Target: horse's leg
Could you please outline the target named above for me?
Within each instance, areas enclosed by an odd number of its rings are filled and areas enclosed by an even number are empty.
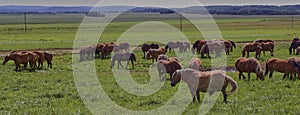
[[[134,69],[134,60],[132,58],[131,61],[133,69]]]
[[[271,80],[274,70],[275,69],[271,69],[270,72],[269,77]]]
[[[241,79],[242,73],[243,72],[239,72],[239,79]]]
[[[224,103],[228,104],[226,103],[228,103],[227,98],[227,94],[225,86],[224,88],[222,88],[223,97],[224,99],[223,98]]]
[[[248,81],[250,81],[250,71],[248,74]]]
[[[286,76],[290,76],[289,75],[288,73],[284,73],[283,78],[282,77],[283,81],[286,77]]]
[[[197,89],[196,94],[198,102],[199,104],[200,102],[200,91],[201,90]]]
[[[125,68],[126,69],[128,69],[129,61],[128,59],[127,64]]]

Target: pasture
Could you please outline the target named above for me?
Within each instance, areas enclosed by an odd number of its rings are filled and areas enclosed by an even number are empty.
[[[19,72],[13,71],[14,67],[12,61],[8,62],[5,66],[0,65],[0,114],[92,114],[85,106],[78,93],[74,82],[72,66],[72,56],[70,52],[60,53],[52,48],[72,48],[74,39],[78,28],[80,24],[79,20],[65,21],[70,18],[74,18],[74,16],[67,18],[59,18],[59,15],[56,22],[48,21],[28,24],[29,31],[25,34],[23,30],[23,26],[20,22],[16,23],[12,22],[1,23],[0,28],[1,57],[10,50],[39,49],[47,49],[51,52],[57,52],[53,60],[53,69],[45,68],[31,73],[26,70]],[[228,72],[226,73],[238,82],[238,89],[237,93],[228,96],[228,104],[223,103],[221,94],[216,103],[208,114],[300,114],[300,99],[300,80],[282,80],[283,74],[275,72],[272,79],[267,78],[263,81],[257,81],[255,74],[251,74],[251,81],[243,80],[238,80],[238,72]],[[288,52],[290,42],[294,36],[300,36],[300,18],[296,18],[294,22],[294,27],[291,27],[290,16],[222,16],[216,16],[216,21],[224,38],[239,42],[253,41],[257,39],[271,39],[275,40],[275,50],[274,57],[285,59],[291,57]],[[164,105],[175,93],[178,87],[170,87],[169,78],[167,74],[167,80],[162,88],[157,92],[149,96],[137,96],[129,93],[118,86],[109,67],[111,59],[95,59],[95,65],[99,81],[106,93],[114,102],[127,109],[144,111],[154,109]],[[113,42],[127,29],[135,24],[139,24],[139,19],[134,20],[130,19],[123,21],[121,19],[110,24],[99,40],[99,43],[106,42]],[[151,64],[152,60],[142,59],[143,55],[142,50],[138,49],[134,51],[137,57],[134,70],[130,69],[133,79],[140,84],[145,84],[149,82],[148,68]],[[203,39],[200,33],[195,30],[188,21],[183,20],[183,32],[192,43],[198,39]],[[227,58],[227,66],[234,67],[234,63],[237,58],[241,57],[243,43],[238,43],[236,49]],[[199,110],[200,104],[191,103],[183,114],[197,114]],[[172,18],[166,18],[160,20],[179,28],[179,22],[174,15]],[[265,56],[261,55],[260,63],[264,65],[267,59],[272,58],[268,51]],[[209,68],[211,63],[210,59],[201,59],[205,68]],[[0,20],[6,20],[20,18],[20,16],[16,16],[9,17],[1,15]],[[167,56],[176,56],[175,54],[167,52]],[[254,53],[250,53],[250,57],[254,57]],[[205,94],[201,93],[201,100]],[[42,16],[36,16],[32,21],[37,18]],[[122,18],[126,19],[126,14]],[[85,61],[84,63],[89,63],[89,61]],[[157,19],[157,16],[152,19]],[[46,20],[49,18],[42,18]]]

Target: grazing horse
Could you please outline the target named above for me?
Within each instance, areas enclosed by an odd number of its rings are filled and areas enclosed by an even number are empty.
[[[195,41],[195,42],[192,47],[192,52],[194,55],[195,51],[196,50],[199,55],[200,53],[200,51],[203,45],[204,45],[208,42],[205,40],[199,40]]]
[[[166,52],[167,51],[163,48],[158,48],[160,49],[149,49],[146,54],[146,59],[149,60],[151,55],[152,59],[152,63],[155,61],[153,60],[157,60],[158,56],[162,54],[165,54]]]
[[[249,52],[256,52],[256,56],[254,56],[258,59],[260,59],[260,56],[262,48],[261,44],[255,43],[246,43],[244,46],[242,53],[242,57],[245,57],[246,51],[247,53],[247,57],[249,57]]]
[[[211,41],[209,42],[208,42],[204,45],[202,47],[200,51],[201,58],[204,58],[204,54],[205,54],[209,57],[207,58],[211,58],[210,54],[211,52],[215,52],[216,53],[216,57],[220,57],[221,55],[222,49],[223,51],[225,47],[224,46],[222,42],[218,41]]]
[[[190,68],[196,70],[201,71],[202,67],[202,63],[200,59],[198,58],[193,58],[190,60],[189,67]]]
[[[171,80],[171,86],[175,86],[182,78],[182,81],[186,82],[190,90],[193,100],[194,103],[195,101],[195,94],[197,97],[197,99],[200,104],[200,96],[199,92],[207,92],[211,95],[216,92],[217,92],[221,91],[223,94],[223,100],[226,104],[227,102],[227,93],[230,93],[230,94],[234,93],[237,89],[237,83],[231,77],[226,75],[224,72],[220,71],[200,72],[196,70],[190,69],[185,69],[181,70],[178,70],[173,73]],[[229,83],[230,84],[232,88],[231,89],[229,92],[225,91]]]
[[[85,55],[89,52],[89,48],[86,46],[82,46],[80,49],[79,53],[80,55],[80,60],[78,61],[84,61],[85,57]]]
[[[232,47],[230,49],[231,52],[233,52],[233,48],[236,48],[236,46],[235,42],[234,42],[230,40],[227,40],[231,43]]]
[[[47,62],[48,68],[50,68],[48,67],[52,68],[52,64],[53,54],[49,52],[45,51],[44,53],[44,57]]]
[[[190,51],[191,46],[189,42],[185,41],[179,41],[177,42],[179,46],[178,45],[179,49],[179,52],[183,52]]]
[[[229,55],[231,50],[232,53],[233,47],[232,49],[233,46],[230,41],[225,40],[221,40],[222,43],[224,44],[225,48],[226,55]]]
[[[300,41],[294,41],[296,42],[292,42],[290,47],[289,50],[290,55],[292,55],[292,51],[294,55],[295,53],[295,49],[299,47],[300,45]]]
[[[247,58],[241,57],[243,58],[238,58],[235,63],[235,66],[236,68],[239,72],[239,78],[240,80],[242,75],[245,80],[245,76],[243,75],[243,71],[244,72],[248,73],[248,79],[250,82],[250,73],[256,73],[257,79],[258,81],[258,78],[262,80],[264,80],[264,77],[262,68],[258,61],[254,58]]]
[[[177,41],[178,42],[168,42],[165,47],[166,52],[169,50],[167,49],[171,49],[169,51],[170,53],[172,49],[175,50],[173,49],[179,48],[181,43]]]
[[[170,81],[172,77],[172,74],[177,70],[183,69],[182,65],[180,65],[177,61],[161,60],[157,62],[157,68],[159,75],[160,80],[162,81],[166,79],[166,73],[169,73],[170,77]]]
[[[45,61],[45,57],[43,52],[39,51],[33,51],[33,53],[37,54],[39,56],[38,61],[38,66],[36,67],[41,68],[43,67],[43,62]]]
[[[259,44],[261,44],[261,45],[264,56],[265,56],[265,51],[270,51],[271,56],[273,56],[274,50],[274,43],[272,42],[264,42]]]
[[[12,53],[5,56],[3,61],[3,65],[5,65],[9,60],[13,60],[16,67],[15,69],[16,73],[17,71],[21,71],[20,66],[20,64],[24,64],[25,68],[28,63],[30,64],[30,69],[29,71],[31,72],[35,70],[33,69],[35,69],[37,65],[36,64],[38,60],[39,56],[37,54],[30,52],[18,52],[16,53]]]
[[[169,59],[167,55],[163,54],[160,54],[157,59],[157,62],[161,60],[168,60]]]
[[[150,49],[158,49],[159,47],[159,45],[157,44],[151,43],[153,44],[143,44],[142,49],[144,56],[145,59],[145,53]]]
[[[296,65],[297,61],[295,59],[291,58],[286,60],[277,58],[272,58],[268,60],[267,60],[266,64],[266,68],[265,75],[269,75],[268,74],[270,71],[269,78],[272,78],[273,72],[276,71],[282,73],[284,73],[283,80],[287,75],[292,74],[290,75],[298,73],[298,76],[300,80],[299,72],[299,68],[297,64]]]
[[[129,61],[131,61],[133,70],[134,68],[134,61],[136,61],[136,57],[134,53],[128,52],[124,53],[118,53],[113,55],[110,68],[113,68],[114,65],[116,60],[118,61],[118,70],[120,65],[123,69],[122,63],[121,65],[121,61],[127,61],[127,63],[125,69],[129,68],[128,67]]]

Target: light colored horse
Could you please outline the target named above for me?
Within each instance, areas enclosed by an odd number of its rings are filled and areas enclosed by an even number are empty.
[[[215,92],[219,92],[220,90],[223,94],[224,102],[227,103],[227,95],[226,88],[228,85],[229,83],[232,87],[232,88],[229,93],[234,93],[237,89],[237,84],[231,77],[226,75],[224,72],[220,71],[200,72],[196,70],[190,69],[185,69],[181,70],[176,70],[172,76],[171,82],[171,86],[175,86],[181,80],[182,80],[187,83],[190,90],[190,92],[192,95],[193,100],[195,103],[195,94],[197,97],[197,99],[200,104],[200,96],[199,92],[207,92],[211,95]],[[210,85],[210,89],[209,87]]]
[[[183,68],[183,66],[176,61],[162,60],[161,60],[157,62],[157,68],[159,75],[160,80],[162,81],[166,79],[166,73],[169,73],[170,75],[170,79],[171,81],[172,74],[177,70],[179,70]]]
[[[196,70],[201,71],[202,67],[202,63],[200,59],[198,58],[193,58],[190,60],[189,67],[190,68]]]
[[[134,53],[128,52],[124,53],[118,53],[113,55],[110,68],[113,68],[114,65],[116,60],[118,61],[118,70],[120,65],[123,69],[123,67],[121,63],[121,61],[127,61],[127,63],[125,69],[128,69],[129,61],[131,61],[133,70],[134,68],[134,61],[136,61],[136,57]]]

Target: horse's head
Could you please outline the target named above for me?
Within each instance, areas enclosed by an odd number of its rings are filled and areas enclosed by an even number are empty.
[[[9,60],[9,56],[7,54],[3,59],[3,65],[5,65]]]
[[[180,83],[181,77],[181,73],[179,71],[181,70],[176,70],[173,74],[171,78],[171,86],[173,86],[174,87],[179,81]]]
[[[260,65],[257,65],[256,73],[257,77],[261,80],[264,80],[264,74],[262,69]],[[258,62],[258,64],[259,64],[259,63]]]

